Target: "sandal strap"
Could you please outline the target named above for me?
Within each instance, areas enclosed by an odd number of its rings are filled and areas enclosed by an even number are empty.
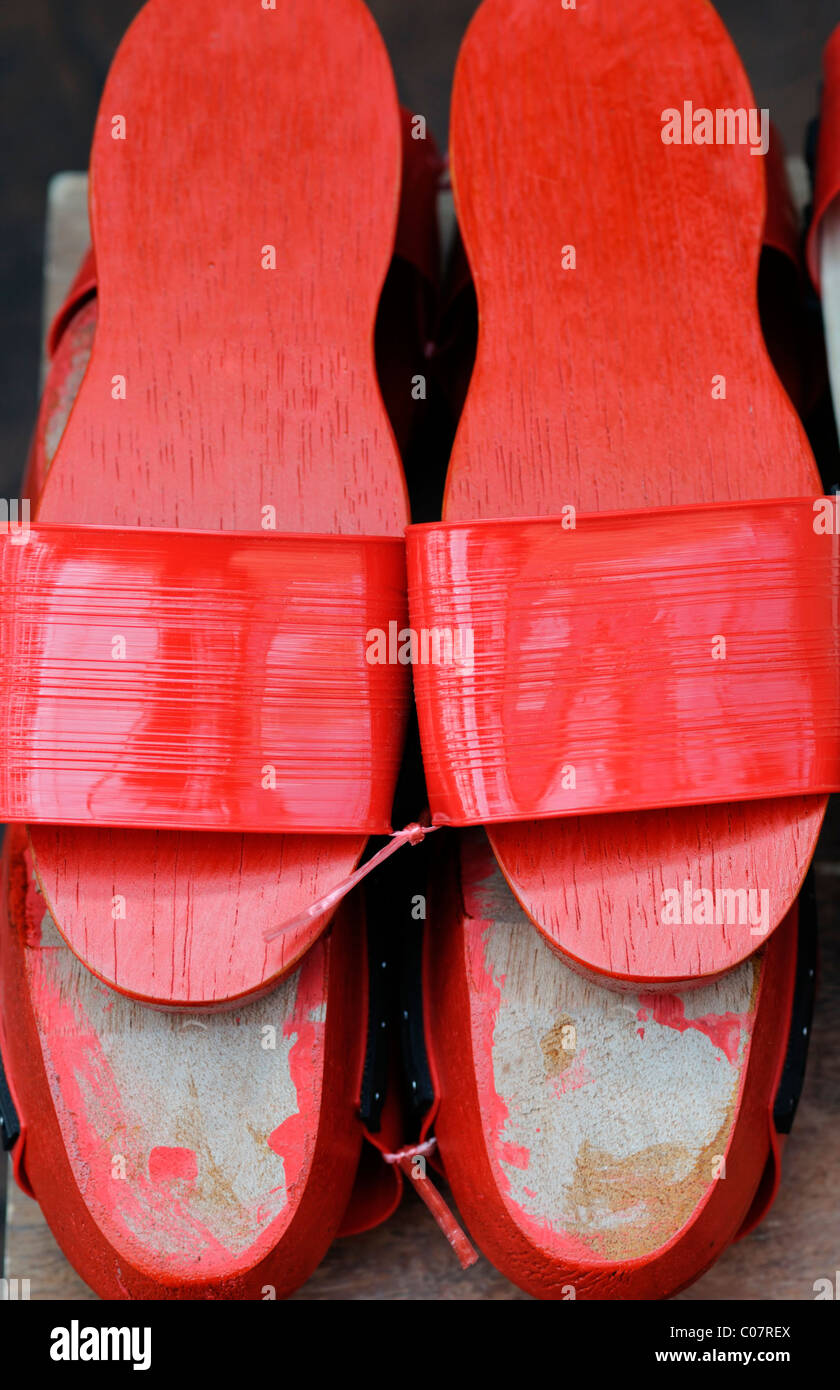
[[[70,323],[83,305],[97,294],[98,286],[96,264],[94,251],[91,247],[86,253],[61,307],[50,326],[47,336],[47,351],[49,359],[53,358]]]
[[[30,823],[256,832],[387,834],[410,692],[404,667],[369,663],[369,635],[405,613],[404,547],[402,538],[218,533],[37,524],[29,532],[0,536],[0,693],[3,739],[0,755],[0,820]]]
[[[435,633],[441,660],[419,658],[414,675],[433,824],[467,825],[824,793],[840,788],[840,503],[836,498],[792,499],[545,519],[485,521],[414,527],[408,533],[409,609],[415,642]]]

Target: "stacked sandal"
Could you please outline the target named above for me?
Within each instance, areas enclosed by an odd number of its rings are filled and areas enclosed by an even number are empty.
[[[19,1183],[39,1201],[68,1259],[104,1298],[279,1298],[305,1283],[336,1235],[370,1228],[392,1213],[409,1176],[467,1265],[476,1257],[430,1175],[444,1173],[472,1241],[515,1284],[540,1299],[663,1299],[691,1283],[770,1207],[802,1080],[816,971],[811,866],[828,794],[840,785],[839,534],[800,417],[810,396],[780,308],[800,280],[798,233],[781,163],[726,30],[705,0],[579,0],[575,8],[529,0],[484,0],[463,43],[454,85],[450,164],[465,261],[457,289],[477,305],[477,346],[461,299],[454,355],[442,354],[460,417],[439,521],[412,526],[406,476],[412,383],[422,371],[437,273],[436,152],[400,110],[384,46],[361,0],[290,0],[277,9],[227,0],[197,22],[197,0],[149,0],[119,50],[103,98],[91,162],[92,251],[59,318],[27,487],[37,503],[30,536],[2,540],[5,746],[0,765],[0,813],[8,822],[0,963],[6,1127]],[[390,851],[432,829],[422,980],[414,979],[428,1100],[413,1129],[372,1043],[379,1026],[364,891]],[[822,293],[832,347],[840,176],[836,37],[829,51],[809,268]],[[385,847],[412,703],[410,663],[430,812]],[[388,870],[412,900],[409,851]],[[410,635],[411,655],[393,660],[391,633]],[[373,634],[392,656],[371,660]]]
[[[415,683],[433,819],[462,829],[445,888],[430,914],[427,1021],[441,1100],[433,1123],[454,1196],[476,1242],[508,1277],[537,1297],[665,1298],[696,1278],[764,1207],[777,1181],[785,1065],[794,1072],[814,971],[808,911],[798,902],[838,766],[837,542],[816,524],[819,476],[802,428],[767,354],[754,296],[766,210],[763,164],[746,145],[665,144],[659,119],[693,93],[711,110],[756,106],[729,39],[709,5],[551,7],[485,0],[461,49],[453,102],[451,161],[456,206],[479,306],[478,353],[448,474],[442,525],[412,529],[407,540],[412,627],[452,626],[472,633],[474,665],[417,669]]]

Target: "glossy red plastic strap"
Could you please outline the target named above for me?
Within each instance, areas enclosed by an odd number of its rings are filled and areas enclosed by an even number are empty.
[[[38,525],[27,533],[0,537],[0,681],[3,737],[0,752],[0,820],[106,826],[274,832],[388,833],[392,797],[399,765],[408,692],[404,668],[368,663],[369,632],[405,615],[404,546],[399,538],[239,534]]]
[[[823,56],[824,83],[821,110],[815,181],[813,218],[807,244],[807,262],[815,287],[820,288],[819,239],[822,219],[835,199],[840,198],[840,25],[837,26],[827,45]]]
[[[840,788],[840,664],[838,660],[838,590],[840,509],[835,500],[808,498],[536,520],[507,520],[414,527],[408,533],[410,621],[416,647],[415,686],[433,823],[460,825],[821,793]]]

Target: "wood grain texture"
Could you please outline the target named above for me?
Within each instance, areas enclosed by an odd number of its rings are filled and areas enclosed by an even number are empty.
[[[259,1298],[267,1285],[283,1297],[304,1283],[334,1239],[350,1197],[363,1141],[355,1107],[363,1059],[366,1000],[360,904],[342,906],[330,932],[312,948],[298,971],[262,1001],[201,1019],[148,1008],[103,988],[59,937],[36,887],[21,827],[14,827],[6,839],[0,949],[4,1060],[25,1130],[15,1155],[63,1250],[90,1287],[108,1299]]]
[[[834,1043],[840,1032],[840,816],[831,810],[816,863],[821,935],[820,985],[805,1092],[784,1157],[782,1187],[773,1209],[756,1232],[724,1253],[711,1270],[677,1300],[741,1301],[812,1300],[815,1279],[834,1276],[840,1239],[840,1209],[835,1179],[840,1167],[840,1052]],[[422,1204],[409,1192],[393,1218],[377,1231],[336,1242],[315,1274],[292,1298],[305,1301],[517,1301],[529,1299],[483,1258],[464,1274]],[[95,1299],[56,1245],[38,1206],[9,1184],[6,1276],[30,1279],[32,1299]]]
[[[804,432],[769,360],[756,307],[756,281],[765,205],[763,162],[741,144],[673,146],[662,143],[662,113],[689,100],[712,109],[755,106],[735,50],[712,7],[698,0],[676,7],[663,0],[581,1],[574,11],[529,0],[485,0],[461,49],[453,98],[451,159],[457,211],[476,284],[480,327],[477,360],[448,475],[443,519],[561,514],[564,505],[588,512],[820,493],[820,481]],[[779,924],[801,886],[819,831],[826,800],[812,797],[783,801],[584,817],[492,828],[491,842],[516,897],[552,943],[585,966],[626,978],[701,979],[746,957],[753,942],[677,932],[661,923],[663,892],[689,881],[696,887],[767,889],[772,927]],[[563,247],[575,247],[576,266],[564,268]],[[717,377],[726,379],[726,399],[714,399]]]
[[[4,190],[4,252],[0,270],[7,348],[2,369],[4,409],[0,429],[0,475],[3,496],[16,496],[37,403],[35,371],[39,351],[38,316],[40,306],[44,189],[57,169],[80,169],[86,165],[98,97],[116,45],[141,4],[136,0],[6,0],[0,14],[0,47],[14,58],[7,66],[4,91],[10,115],[0,153],[0,181]],[[815,113],[821,49],[837,21],[837,0],[811,0],[795,6],[788,0],[718,0],[717,7],[746,60],[760,106],[769,106],[791,152],[801,152],[806,126]],[[371,0],[371,9],[385,37],[403,97],[412,110],[424,112],[439,139],[446,145],[452,71],[464,30],[476,7],[476,0]]]
[[[814,1279],[833,1275],[840,1241],[840,1213],[835,1178],[840,1165],[840,1053],[835,1044],[840,1031],[840,817],[831,809],[818,851],[817,882],[821,916],[822,953],[820,988],[808,1076],[794,1134],[786,1149],[784,1183],[775,1207],[755,1234],[725,1253],[713,1268],[679,1300],[812,1299]],[[420,1202],[409,1194],[391,1222],[370,1234],[336,1242],[308,1284],[292,1297],[299,1300],[518,1301],[528,1298],[484,1260],[464,1275]],[[53,1239],[38,1207],[10,1184],[8,1205],[9,1239],[4,1274],[31,1278],[34,1299],[92,1300],[96,1298],[74,1272]],[[741,15],[742,31],[752,35],[751,63],[767,30],[772,58],[765,55],[765,69],[777,62],[779,93],[800,73],[796,90],[797,109],[808,110],[814,82],[807,71],[816,72],[818,46],[812,30],[786,2],[773,5],[769,27],[765,11]],[[53,197],[49,318],[58,309],[86,244],[85,235],[74,241],[71,228],[84,226],[84,177],[76,174],[65,181],[61,201]],[[411,71],[416,53],[416,37],[407,5],[399,4],[400,24],[411,39],[411,59],[404,54],[402,66]],[[457,26],[473,7],[470,0],[462,12],[453,4],[439,17]],[[795,33],[797,64],[791,65],[790,44]],[[738,9],[734,1],[720,8],[728,14]],[[373,7],[385,15],[388,0]],[[35,214],[40,216],[40,183]]]
[[[428,939],[429,1037],[441,1098],[434,1125],[442,1158],[470,1233],[485,1254],[519,1286],[543,1299],[645,1300],[666,1298],[692,1283],[741,1231],[771,1154],[771,1113],[785,1052],[793,991],[797,928],[795,908],[759,955],[713,983],[680,993],[612,989],[580,978],[534,931],[506,885],[483,833],[461,832],[460,874],[439,874],[436,911]]]
[[[48,473],[36,515],[43,521],[261,531],[265,507],[275,507],[277,531],[400,535],[408,519],[404,476],[376,380],[372,337],[379,294],[391,256],[399,201],[400,125],[393,79],[377,28],[360,0],[286,4],[276,11],[235,0],[207,16],[204,5],[154,0],[139,15],[119,51],[102,99],[92,155],[91,210],[100,287],[94,345],[77,401]],[[105,853],[99,832],[31,828],[38,877],[64,939],[97,970],[108,956],[113,923],[103,905],[122,896],[143,926],[144,942],[124,954],[113,985],[136,998],[212,1007],[264,990],[298,959],[307,942],[263,944],[262,929],[292,919],[350,873],[364,848],[364,836],[278,836],[252,844],[235,834],[213,844],[179,832],[111,835]],[[186,946],[193,937],[202,942],[202,979],[192,981]],[[114,398],[114,378],[125,380],[125,399]]]

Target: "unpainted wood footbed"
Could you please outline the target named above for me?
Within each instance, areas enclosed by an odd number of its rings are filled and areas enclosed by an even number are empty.
[[[473,1042],[485,1139],[507,1204],[543,1243],[548,1235],[562,1253],[621,1261],[652,1255],[687,1223],[717,1180],[725,1179],[725,1159],[749,1051],[761,965],[760,955],[738,966],[717,981],[680,994],[620,991],[590,982],[569,968],[534,930],[497,867],[467,895],[466,949],[472,996]]]

